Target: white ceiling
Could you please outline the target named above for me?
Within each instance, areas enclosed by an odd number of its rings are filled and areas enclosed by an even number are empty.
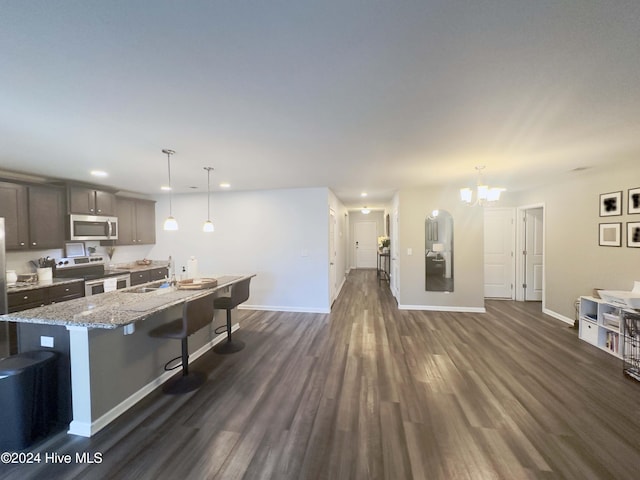
[[[640,3],[636,0],[532,0],[264,1],[46,1],[17,0],[0,2],[0,168],[97,183],[154,195],[167,178],[165,148],[177,150],[171,162],[174,191],[190,191],[191,185],[206,190],[206,166],[213,166],[212,183],[227,181],[236,189],[329,186],[348,206],[381,204],[400,188],[444,183],[474,184],[474,166],[484,163],[488,183],[516,190],[561,177],[576,167],[594,167],[639,156],[640,148]],[[94,167],[109,171],[109,178],[97,181],[88,175]],[[367,201],[360,200],[360,191],[370,192]]]

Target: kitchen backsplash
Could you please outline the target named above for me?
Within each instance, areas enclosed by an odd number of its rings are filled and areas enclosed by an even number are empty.
[[[40,258],[48,256],[57,260],[64,257],[64,249],[55,249],[51,250],[6,251],[6,270],[15,270],[18,274],[35,273],[35,267],[29,262],[36,261]],[[148,257],[153,245],[141,245],[137,246],[116,246],[114,254],[107,264],[121,264],[143,259]],[[88,242],[84,245],[88,248],[93,246],[96,250],[96,254],[100,254],[107,258],[106,246],[100,246],[99,242]]]

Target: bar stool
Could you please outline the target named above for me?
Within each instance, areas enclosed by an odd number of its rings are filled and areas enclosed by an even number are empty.
[[[182,317],[154,328],[149,333],[150,337],[180,339],[182,344],[181,359],[182,373],[180,377],[170,379],[163,387],[164,392],[170,394],[178,394],[190,392],[200,387],[205,382],[205,374],[201,372],[189,372],[188,360],[189,356],[188,347],[188,337],[192,334],[211,323],[214,314],[213,301],[213,293],[183,303]],[[180,357],[176,357],[165,365],[165,370],[172,370],[178,367],[167,368],[167,365]]]
[[[224,342],[214,346],[213,350],[219,354],[228,354],[238,352],[244,348],[244,342],[236,340],[232,341],[231,326],[231,310],[247,300],[249,296],[251,276],[233,284],[230,288],[230,296],[226,296],[215,298],[213,302],[214,308],[227,310],[226,324],[227,340]],[[222,333],[223,330],[219,332],[217,328],[215,333]]]

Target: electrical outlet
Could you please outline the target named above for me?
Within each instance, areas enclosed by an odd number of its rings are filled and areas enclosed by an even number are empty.
[[[53,337],[45,336],[41,336],[40,339],[40,345],[43,347],[53,348],[54,346],[54,339]]]

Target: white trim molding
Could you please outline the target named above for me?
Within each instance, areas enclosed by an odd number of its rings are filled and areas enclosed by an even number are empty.
[[[330,313],[330,308],[326,307],[312,307],[310,308],[306,307],[284,306],[258,305],[252,305],[242,304],[237,307],[238,309],[247,310],[272,311],[288,312],[303,313]]]
[[[409,305],[399,304],[398,307],[401,310],[433,311],[451,312],[472,313],[486,313],[486,309],[483,307],[475,307],[453,306],[424,305]]]
[[[572,319],[563,315],[548,309],[544,308],[542,310],[543,313],[561,321],[568,324],[573,326],[575,321]]]

